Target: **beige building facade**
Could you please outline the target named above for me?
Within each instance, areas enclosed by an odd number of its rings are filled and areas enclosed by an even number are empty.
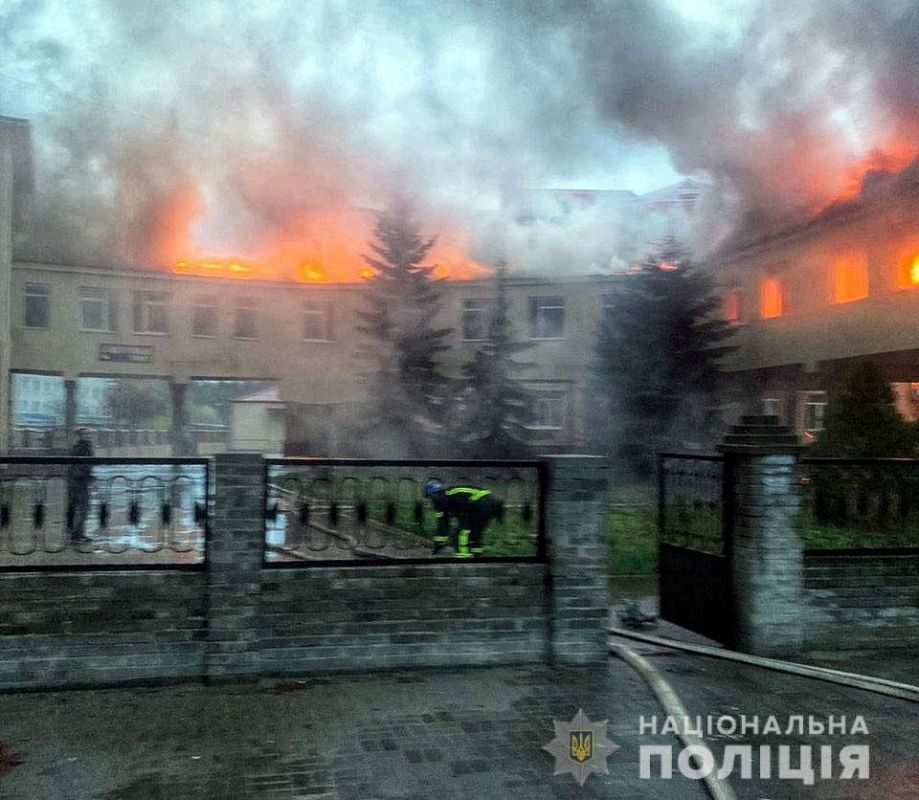
[[[269,381],[277,386],[277,401],[296,411],[297,439],[310,444],[315,454],[348,454],[348,444],[336,438],[338,423],[364,401],[364,376],[370,367],[360,354],[359,312],[368,308],[361,284],[311,284],[270,282],[170,274],[156,271],[122,270],[12,262],[10,286],[10,376],[59,376],[64,386],[63,428],[75,426],[76,395],[82,378],[162,379],[170,385],[176,437],[187,424],[186,391],[196,381],[229,380]],[[614,281],[609,278],[573,278],[563,282],[518,277],[509,283],[510,316],[516,337],[533,343],[524,360],[533,365],[522,376],[534,394],[536,419],[530,431],[533,443],[552,451],[576,446],[583,438],[583,397],[597,323]],[[444,359],[447,372],[458,375],[463,363],[472,358],[485,335],[493,288],[490,281],[447,281],[442,284],[444,311],[434,324],[451,329],[451,349]],[[16,425],[9,400],[4,407],[7,429]],[[251,432],[244,439],[260,438]]]
[[[838,206],[806,224],[726,254],[714,267],[724,292],[726,316],[737,324],[737,349],[727,365],[766,412],[775,413],[804,433],[818,432],[829,395],[857,359],[868,355],[882,367],[894,388],[899,410],[907,419],[919,419],[919,192],[899,192]]]

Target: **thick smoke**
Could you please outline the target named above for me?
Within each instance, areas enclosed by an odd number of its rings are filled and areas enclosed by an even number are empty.
[[[0,80],[0,111],[34,118],[38,176],[32,228],[18,244],[19,255],[50,260],[147,263],[182,253],[189,220],[200,252],[262,253],[321,226],[330,210],[379,206],[394,191],[416,195],[423,205],[466,209],[496,205],[525,187],[581,183],[663,144],[677,171],[709,183],[686,235],[699,252],[710,251],[731,236],[745,236],[812,215],[836,199],[854,196],[866,170],[899,170],[916,156],[919,130],[919,7],[912,1],[811,0],[804,2],[721,0],[721,13],[700,21],[674,1],[508,0],[504,2],[302,3],[285,0],[245,5],[217,2],[22,2],[0,11],[0,46],[6,57]],[[604,223],[594,208],[560,232],[550,227],[541,233],[556,268],[607,267],[630,261],[649,233],[626,213]],[[485,221],[462,210],[484,256],[513,257],[532,232],[506,213]],[[569,234],[574,255],[562,261]]]

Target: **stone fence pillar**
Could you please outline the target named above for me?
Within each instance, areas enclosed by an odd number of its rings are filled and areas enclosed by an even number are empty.
[[[727,528],[726,555],[729,560],[735,620],[734,646],[741,651],[757,655],[781,657],[799,655],[802,649],[803,594],[802,549],[799,525],[800,497],[797,464],[801,448],[796,436],[773,417],[748,416],[732,429],[721,448],[730,491],[725,499],[732,523]]]
[[[209,680],[229,680],[258,675],[260,668],[260,657],[257,639],[257,616],[261,582],[264,528],[264,460],[259,454],[218,454],[214,460],[214,478],[208,547],[208,635],[206,653],[206,675]]]
[[[551,631],[550,654],[553,663],[572,665],[588,664],[606,661],[608,657],[606,626],[608,611],[607,563],[608,465],[606,459],[592,456],[562,455],[547,457],[549,476],[546,504],[546,535],[551,583],[550,620]]]

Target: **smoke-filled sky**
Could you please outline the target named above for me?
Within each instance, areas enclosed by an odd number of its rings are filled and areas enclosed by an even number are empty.
[[[284,253],[348,224],[347,209],[381,206],[395,190],[412,196],[453,234],[456,247],[466,246],[463,230],[473,209],[494,208],[522,187],[625,188],[641,194],[692,175],[712,185],[693,235],[700,250],[711,249],[731,228],[812,214],[833,200],[855,194],[866,169],[899,170],[919,152],[919,4],[914,0],[476,0],[343,0],[231,2],[215,0],[6,0],[0,4],[0,113],[33,120],[36,160],[35,230],[24,247],[39,257],[101,262],[110,258],[150,262],[190,255]],[[315,246],[326,253],[347,245],[325,241]]]

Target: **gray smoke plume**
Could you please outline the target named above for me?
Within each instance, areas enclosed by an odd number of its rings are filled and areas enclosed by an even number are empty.
[[[331,206],[378,206],[396,189],[437,208],[493,206],[524,188],[586,181],[633,160],[640,170],[650,147],[664,145],[676,171],[708,183],[686,236],[699,252],[815,213],[836,197],[851,195],[866,167],[897,171],[916,156],[919,132],[919,8],[913,0],[835,0],[681,3],[664,0],[505,0],[498,2],[299,2],[227,3],[13,0],[0,9],[0,111],[34,119],[37,174],[31,229],[16,247],[21,256],[89,263],[146,262],[171,213],[201,211],[194,231],[203,249],[249,252],[298,230],[304,216]],[[561,231],[550,226],[538,232],[556,269],[608,268],[629,261],[651,234],[626,213],[604,223],[593,209]],[[477,253],[515,258],[514,248],[534,233],[509,216],[488,221],[457,210],[480,236]]]

